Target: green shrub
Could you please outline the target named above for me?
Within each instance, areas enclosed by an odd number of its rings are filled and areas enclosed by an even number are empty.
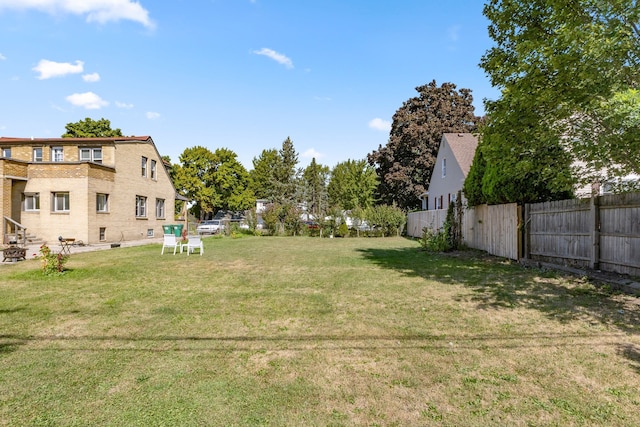
[[[44,275],[58,275],[62,274],[65,270],[64,266],[67,261],[69,257],[64,255],[61,253],[55,253],[45,244],[40,247],[39,253],[39,257],[42,262],[42,271]]]
[[[423,230],[421,238],[419,240],[422,249],[428,252],[445,252],[451,249],[448,241],[447,236],[443,230],[434,231],[427,227],[426,226]]]
[[[349,235],[349,230],[347,224],[343,221],[339,226],[336,235],[338,237],[348,237]]]

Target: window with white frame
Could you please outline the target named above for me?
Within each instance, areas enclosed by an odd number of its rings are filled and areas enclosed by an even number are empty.
[[[108,212],[108,194],[101,193],[97,193],[99,194],[96,194],[96,211],[99,212]]]
[[[64,160],[63,147],[52,147],[51,150],[51,160],[54,162],[63,162]]]
[[[43,151],[42,147],[37,147],[33,148],[33,161],[36,162],[42,162],[43,160]]]
[[[23,196],[23,211],[40,211],[40,197],[39,193],[25,193]]]
[[[79,153],[79,157],[80,161],[91,161],[97,163],[102,163],[102,147],[81,147]]]
[[[443,158],[442,161],[442,178],[445,178],[446,176],[446,158]]]
[[[69,212],[70,208],[70,201],[69,192],[53,192],[52,195],[52,212]]]
[[[11,158],[11,147],[4,147],[6,148],[2,148],[2,157],[7,158]]]
[[[142,157],[141,162],[141,176],[143,177],[147,177],[147,166],[148,160],[146,157]]]
[[[157,163],[155,160],[151,160],[150,169],[150,175],[151,179],[156,180],[157,178]]]
[[[163,199],[156,199],[156,217],[159,218],[164,218],[165,216],[165,200]]]
[[[147,198],[144,196],[136,196],[136,214],[135,214],[137,218],[145,218],[147,215]]]

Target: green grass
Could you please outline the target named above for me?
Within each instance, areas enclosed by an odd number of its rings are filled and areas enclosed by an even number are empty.
[[[341,239],[248,237],[237,239],[212,237],[205,239],[205,256],[161,255],[159,244],[72,255],[63,277],[43,277],[35,260],[0,267],[0,425],[69,426],[333,425],[547,426],[640,425],[640,306],[638,298],[605,292],[582,279],[522,267],[475,252],[433,256],[420,251],[417,242],[399,238],[371,239]]]

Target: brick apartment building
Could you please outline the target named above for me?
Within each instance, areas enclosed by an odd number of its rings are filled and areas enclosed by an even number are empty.
[[[174,223],[175,189],[151,136],[136,137],[82,138],[14,138],[0,137],[0,216],[3,226],[3,243],[26,230],[27,235],[50,243],[57,242],[59,236],[76,239],[85,243],[115,242],[163,236],[162,225]]]

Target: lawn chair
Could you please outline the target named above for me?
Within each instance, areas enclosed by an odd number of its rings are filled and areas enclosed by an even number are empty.
[[[198,249],[201,256],[203,253],[203,243],[201,237],[202,236],[193,235],[191,236],[187,236],[188,242],[185,244],[181,245],[181,251],[184,246],[186,246],[187,254],[193,253],[195,249]]]
[[[164,234],[163,246],[162,247],[161,255],[165,254],[164,253],[165,248],[173,248],[173,254],[175,255],[177,249],[179,245],[177,238],[174,234]]]

